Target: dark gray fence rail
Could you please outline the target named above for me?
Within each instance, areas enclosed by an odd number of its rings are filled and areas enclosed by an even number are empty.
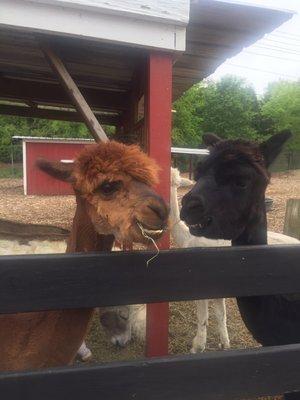
[[[123,252],[91,254],[32,256],[9,256],[0,258],[0,313],[8,313],[68,308],[89,307],[169,301],[191,300],[201,298],[211,298],[300,292],[300,246],[284,245],[286,246],[264,246],[216,248],[203,248],[163,251],[147,267],[146,262],[153,254],[152,252]]]
[[[220,352],[152,359],[129,362],[122,362],[105,364],[89,367],[58,368],[35,372],[0,374],[0,387],[1,399],[10,400],[160,400],[231,400],[266,395],[273,395],[300,389],[300,345],[290,345],[278,347],[248,350]]]
[[[171,300],[187,300],[201,298],[300,292],[300,246],[255,246],[235,248],[208,248],[164,251],[147,267],[146,262],[153,253],[143,252],[68,255],[0,257],[0,313],[6,313],[65,308],[99,306]],[[300,389],[300,344],[251,350],[208,353],[194,356],[182,356],[97,365],[90,367],[58,368],[39,371],[0,374],[0,398],[12,400],[57,400],[76,399],[135,400],[230,400],[258,396],[279,394]]]

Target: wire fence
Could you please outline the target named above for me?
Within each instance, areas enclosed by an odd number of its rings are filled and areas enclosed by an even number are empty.
[[[271,172],[283,172],[293,170],[300,169],[300,151],[286,151],[282,153],[281,153],[273,164],[271,168]]]

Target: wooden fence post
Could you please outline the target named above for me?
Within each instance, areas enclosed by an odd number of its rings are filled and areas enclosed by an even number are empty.
[[[300,239],[300,199],[288,199],[286,209],[284,228],[284,234]]]
[[[146,128],[148,136],[148,152],[150,156],[157,160],[161,168],[160,179],[160,183],[158,189],[159,194],[168,202],[170,197],[170,178],[171,156],[171,116],[172,82],[172,56],[169,54],[155,53],[150,53],[148,61],[148,76],[145,100],[146,102]],[[147,304],[147,330],[146,353],[147,357],[166,355],[168,352],[168,324],[169,310],[168,303]],[[159,244],[160,249],[169,249],[169,236],[166,234]]]

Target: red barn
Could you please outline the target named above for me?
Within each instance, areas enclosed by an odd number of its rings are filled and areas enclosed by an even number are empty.
[[[50,160],[56,161],[71,162],[84,146],[94,143],[94,140],[89,139],[59,138],[35,137],[30,137],[14,136],[13,139],[14,142],[22,140],[23,146],[23,183],[25,195],[65,195],[74,194],[71,186],[67,183],[59,181],[45,174],[36,167],[36,160],[41,157]],[[171,154],[186,154],[192,157],[196,155],[201,156],[208,154],[208,151],[204,149],[194,149],[171,147]],[[191,168],[190,170],[190,179],[191,177]]]
[[[68,183],[62,182],[50,177],[38,169],[36,165],[36,160],[40,157],[55,161],[63,161],[67,162],[71,160],[87,145],[94,143],[94,141],[89,139],[58,139],[31,137],[18,137],[22,140],[23,146],[23,175],[24,195],[64,195],[75,194]]]

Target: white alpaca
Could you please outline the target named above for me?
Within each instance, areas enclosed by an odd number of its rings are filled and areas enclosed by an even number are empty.
[[[230,242],[222,240],[213,240],[202,237],[196,237],[191,235],[187,226],[180,219],[180,214],[178,202],[178,196],[177,189],[180,187],[193,185],[193,182],[188,179],[181,177],[178,169],[171,168],[171,184],[170,207],[170,212],[171,226],[170,231],[174,241],[178,247],[183,248],[193,247],[230,246]],[[191,351],[193,353],[205,350],[207,338],[207,329],[209,313],[208,312],[208,300],[195,300],[197,319],[197,333],[193,340]],[[226,308],[225,299],[221,298],[222,299],[212,299],[215,314],[217,322],[217,327],[220,340],[220,347],[226,349],[230,348],[230,343],[228,334],[227,325]]]

